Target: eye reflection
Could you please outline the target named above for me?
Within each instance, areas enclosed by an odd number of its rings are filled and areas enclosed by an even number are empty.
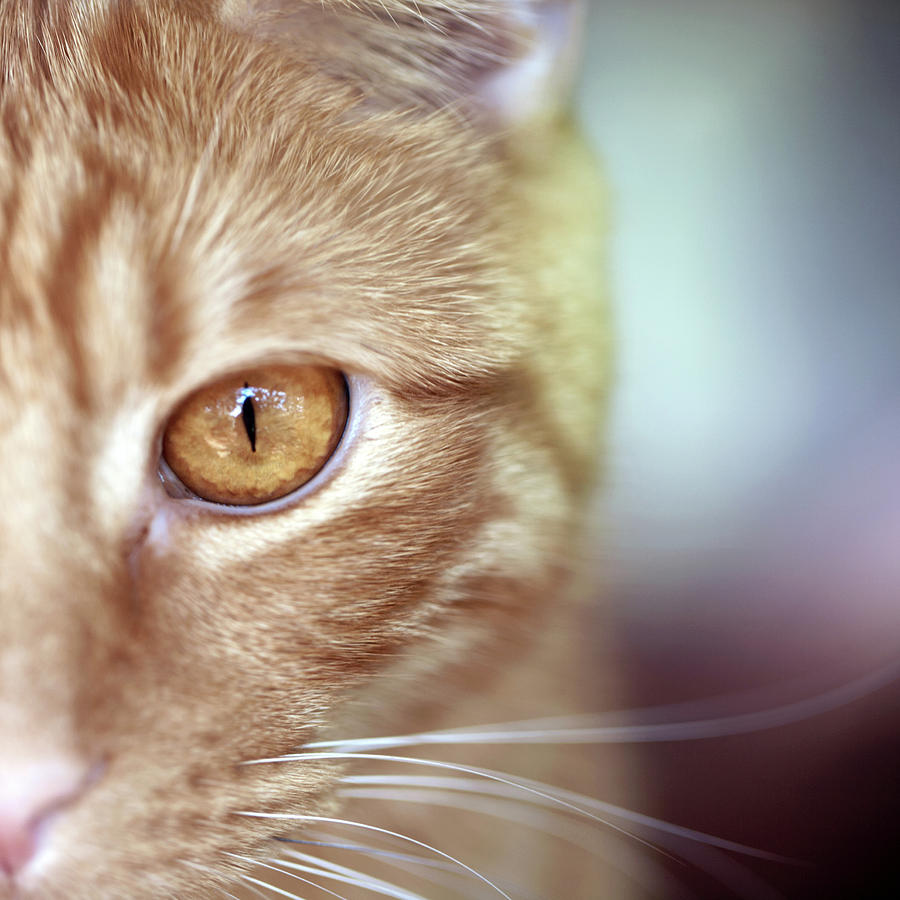
[[[246,394],[241,405],[241,414],[243,423],[249,440],[251,445],[252,452],[256,453],[256,435],[255,410],[252,393],[247,382],[244,382],[244,393]]]

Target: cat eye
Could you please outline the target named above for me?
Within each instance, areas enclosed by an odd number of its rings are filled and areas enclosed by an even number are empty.
[[[236,373],[194,392],[176,410],[167,425],[163,439],[163,460],[180,481],[194,496],[214,503],[244,506],[257,505],[285,497],[311,480],[329,460],[341,439],[348,418],[348,395],[345,379],[338,370],[320,366],[266,366]]]

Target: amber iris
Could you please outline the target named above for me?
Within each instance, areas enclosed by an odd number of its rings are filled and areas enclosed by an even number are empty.
[[[235,373],[193,393],[178,408],[167,425],[163,441],[163,454],[167,464],[188,490],[200,498],[217,503],[235,505],[256,505],[286,496],[306,483],[324,466],[337,447],[346,424],[348,412],[347,388],[343,375],[334,369],[318,366],[267,366]]]

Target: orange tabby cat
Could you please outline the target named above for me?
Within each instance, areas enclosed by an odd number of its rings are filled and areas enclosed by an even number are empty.
[[[561,111],[577,24],[573,4],[501,0],[143,0],[5,0],[0,9],[0,400],[5,450],[0,475],[0,899],[242,896],[627,897],[627,882],[593,861],[595,831],[570,819],[573,804],[472,772],[473,767],[513,768],[513,750],[487,741],[431,751],[462,768],[393,767],[368,745],[310,743],[579,712],[599,702],[583,656],[592,636],[570,586],[607,367],[599,294],[600,191],[591,161]],[[601,781],[594,753],[552,746],[518,756],[521,774],[585,792]]]

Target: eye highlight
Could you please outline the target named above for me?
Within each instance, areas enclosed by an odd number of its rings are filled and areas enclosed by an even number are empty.
[[[197,497],[215,503],[246,506],[262,504],[286,496],[304,485],[322,468],[334,452],[342,436],[348,417],[347,385],[342,374],[333,368],[311,366],[268,366],[239,372],[192,393],[177,409],[167,424],[163,439],[163,458],[180,481]]]

